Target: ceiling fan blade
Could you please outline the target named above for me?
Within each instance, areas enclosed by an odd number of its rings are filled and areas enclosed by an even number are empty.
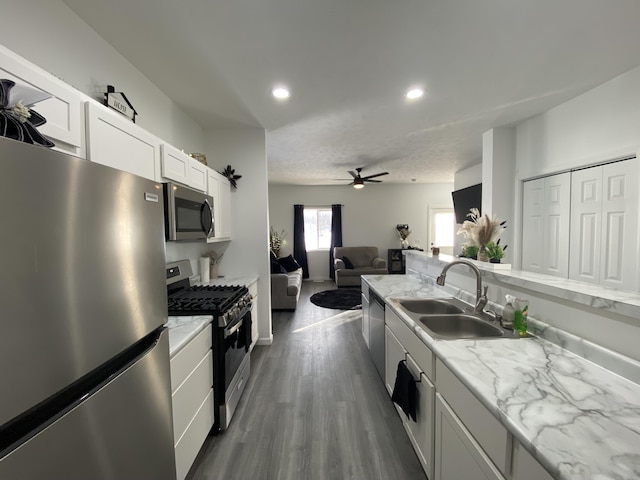
[[[359,171],[357,175],[354,171],[348,171],[349,174],[354,178],[358,178],[359,174]]]
[[[374,180],[363,178],[363,181],[367,182],[376,183],[382,183],[382,181],[380,180]]]
[[[380,173],[363,177],[363,180],[366,180],[381,176],[386,175],[390,172],[383,172],[381,173]]]

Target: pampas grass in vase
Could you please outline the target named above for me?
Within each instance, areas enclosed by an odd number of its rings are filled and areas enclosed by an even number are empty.
[[[490,261],[486,251],[486,246],[491,242],[495,242],[506,227],[506,222],[499,219],[488,214],[480,215],[478,208],[472,208],[467,216],[470,219],[465,221],[457,233],[464,235],[466,239],[478,247],[478,261]]]

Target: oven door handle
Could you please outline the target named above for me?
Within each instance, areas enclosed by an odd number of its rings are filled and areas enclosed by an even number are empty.
[[[229,328],[230,329],[225,328],[224,333],[224,338],[228,337],[237,331],[241,327],[243,322],[242,323],[243,318],[241,316],[238,321],[233,327]]]

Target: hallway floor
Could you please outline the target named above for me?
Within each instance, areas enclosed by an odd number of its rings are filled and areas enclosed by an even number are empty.
[[[250,480],[339,480],[343,479],[422,480],[426,478],[393,405],[375,368],[361,334],[361,311],[342,311],[323,308],[312,305],[308,298],[316,292],[335,288],[333,282],[304,282],[296,312],[273,312],[274,343],[270,346],[256,346],[252,353],[251,377],[229,429],[218,436],[209,437],[187,478],[191,480]]]

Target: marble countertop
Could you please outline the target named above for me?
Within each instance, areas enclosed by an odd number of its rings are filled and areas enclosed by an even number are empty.
[[[213,320],[212,316],[208,315],[202,316],[173,316],[168,317],[168,322],[164,325],[168,328],[169,336],[169,348],[170,358],[172,358],[185,346]]]
[[[640,478],[640,386],[541,338],[469,340],[436,340],[400,309],[394,298],[451,297],[450,293],[438,287],[426,284],[411,275],[363,276],[373,290],[387,301],[387,305],[412,329],[524,446],[557,479],[625,479]]]
[[[482,271],[483,278],[489,278],[515,286],[524,288],[553,297],[612,312],[629,317],[628,321],[632,322],[640,320],[640,296],[639,292],[620,290],[568,279],[519,270],[505,269],[496,268],[490,263],[464,259],[473,263]],[[405,255],[411,255],[418,260],[423,259],[433,265],[442,267],[460,258],[442,254],[435,256],[431,254],[414,250],[404,250]]]

